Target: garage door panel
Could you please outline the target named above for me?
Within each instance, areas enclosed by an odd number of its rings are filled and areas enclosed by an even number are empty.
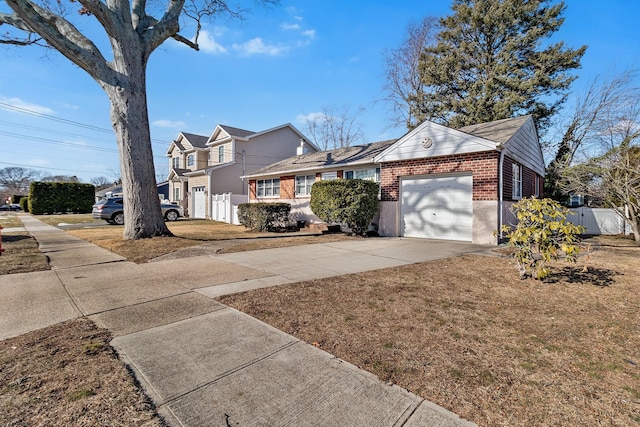
[[[472,175],[459,175],[455,176],[408,178],[403,178],[401,188],[401,215],[403,235],[407,237],[415,237],[471,241],[472,237],[473,210],[472,205]]]

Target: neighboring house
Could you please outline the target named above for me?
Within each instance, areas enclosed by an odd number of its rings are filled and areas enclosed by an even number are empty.
[[[313,223],[321,222],[311,211],[309,206],[311,187],[315,181],[324,180],[358,178],[380,182],[380,167],[374,161],[374,157],[382,152],[393,144],[396,140],[391,140],[369,144],[354,146],[333,150],[297,155],[268,166],[246,176],[249,181],[249,189],[250,201],[268,202],[275,201],[289,203],[292,207],[292,214],[296,215],[298,219]]]
[[[248,201],[247,185],[240,177],[249,174],[260,168],[288,157],[300,150],[317,151],[315,146],[307,142],[307,138],[291,124],[287,124],[259,132],[250,131],[219,124],[209,137],[182,132],[170,145],[166,154],[170,158],[169,189],[170,200],[183,206],[187,215],[193,218],[212,218],[213,196],[225,193],[231,193],[244,196],[243,200]]]
[[[378,234],[385,236],[400,236],[468,241],[481,244],[496,244],[498,239],[492,234],[501,224],[514,222],[509,209],[515,201],[528,196],[542,196],[544,163],[534,121],[531,115],[454,129],[427,121],[396,141],[352,147],[361,152],[375,151],[372,157],[366,156],[366,161],[357,165],[366,170],[362,174],[369,178],[373,169],[381,187],[381,200],[378,224]],[[304,156],[289,159],[256,172],[250,176],[251,201],[293,201],[292,210],[302,211],[304,216],[314,219],[302,194],[298,196],[298,188],[307,192],[311,182],[322,179],[358,177],[355,172],[358,168],[347,159],[341,164],[328,162],[320,167],[314,163],[305,169]],[[337,159],[342,149],[313,154],[313,158]],[[336,174],[323,176],[324,171]],[[276,183],[279,194],[275,195]]]

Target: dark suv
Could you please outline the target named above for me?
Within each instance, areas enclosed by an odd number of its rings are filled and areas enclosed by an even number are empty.
[[[123,201],[122,197],[103,198],[95,204],[93,206],[92,214],[94,219],[105,219],[108,223],[120,225],[124,224]],[[168,203],[161,203],[162,213],[166,221],[174,221],[183,216],[183,208],[179,205]]]

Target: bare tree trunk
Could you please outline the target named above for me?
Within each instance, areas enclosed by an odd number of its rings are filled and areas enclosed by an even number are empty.
[[[111,105],[111,119],[118,145],[124,202],[125,227],[124,240],[166,235],[172,235],[166,225],[162,216],[156,183],[149,126],[146,92],[146,60],[143,49],[122,46],[122,52],[114,61],[114,66],[120,73],[113,86],[99,81],[109,97]]]

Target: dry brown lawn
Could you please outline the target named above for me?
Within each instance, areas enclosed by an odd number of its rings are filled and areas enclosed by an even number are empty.
[[[109,345],[110,335],[106,330],[98,328],[87,319],[77,319],[46,328],[14,338],[0,341],[0,426],[39,426],[56,427],[79,426],[141,426],[148,427],[165,425],[117,356]]]
[[[545,282],[518,279],[518,274],[510,259],[472,255],[255,291],[224,297],[220,301],[243,311],[375,374],[382,380],[395,383],[472,421],[485,426],[546,426],[640,425],[640,248],[628,239],[600,238],[601,246],[594,249],[590,260],[582,260],[580,265],[554,264],[552,277]]]
[[[166,224],[175,237],[158,237],[133,241],[122,241],[123,226],[104,226],[91,228],[73,229],[65,229],[68,233],[89,241],[124,257],[133,262],[143,263],[155,258],[183,249],[199,245],[215,244],[216,242],[225,241],[224,248],[217,248],[215,253],[226,253],[325,242],[352,238],[342,234],[314,235],[294,235],[290,237],[277,233],[255,232],[249,230],[245,227],[207,220],[183,220]]]
[[[27,232],[2,233],[2,247],[5,251],[0,254],[0,275],[49,270],[50,268],[47,257],[38,249],[38,245],[34,238]]]

